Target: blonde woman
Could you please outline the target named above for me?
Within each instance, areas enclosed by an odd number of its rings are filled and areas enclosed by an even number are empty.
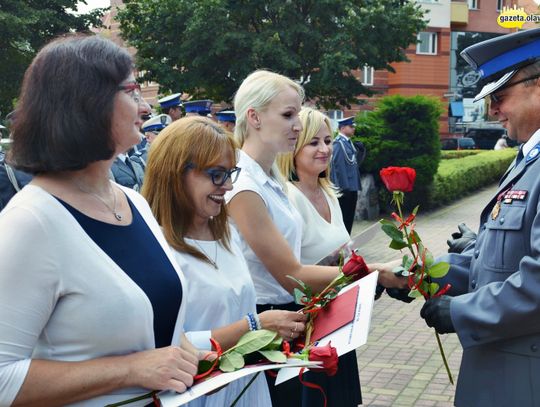
[[[231,134],[209,119],[199,116],[193,116],[178,120],[163,130],[154,142],[150,151],[143,191],[187,279],[189,286],[186,292],[187,312],[184,327],[191,342],[199,349],[211,350],[210,338],[216,339],[224,350],[235,344],[241,336],[250,330],[263,328],[276,331],[288,339],[292,329],[299,335],[304,329],[304,315],[289,311],[270,310],[257,314],[255,289],[240,247],[238,233],[230,228],[223,194],[232,189],[240,171],[236,166],[235,143]],[[188,405],[193,406],[229,406],[252,378],[247,377],[232,383],[213,395],[201,397]],[[272,406],[264,375],[260,375],[241,398],[238,406]]]
[[[349,241],[349,234],[346,230],[334,187],[330,180],[330,168],[332,153],[332,131],[329,118],[313,108],[303,107],[298,115],[303,129],[300,134],[294,151],[279,156],[277,162],[282,174],[288,179],[287,186],[288,197],[301,215],[303,222],[303,229],[301,249],[301,260],[303,264],[315,264],[324,256],[335,252]],[[328,398],[329,405],[354,406],[361,404],[360,383],[355,351],[340,357],[338,373],[332,377],[307,372],[306,381],[314,382],[323,387]],[[306,389],[309,405],[317,405],[320,397],[317,391]],[[338,256],[331,256],[337,263]]]
[[[234,106],[236,117],[235,137],[241,147],[238,164],[242,171],[232,190],[226,193],[230,214],[242,237],[242,249],[255,285],[259,312],[268,308],[298,310],[291,293],[297,285],[287,275],[293,276],[309,284],[315,291],[323,289],[338,273],[338,268],[307,265],[300,263],[302,235],[302,217],[287,197],[285,183],[276,164],[278,154],[293,151],[302,128],[299,116],[304,96],[302,87],[287,77],[269,71],[261,70],[253,73],[244,80],[235,95]],[[298,406],[301,401],[301,388],[290,381],[275,387],[270,386],[273,405],[286,406]],[[370,268],[382,270],[382,280],[389,285],[403,285],[407,283],[395,277],[389,268],[371,264]],[[293,339],[298,335],[293,328],[288,339]]]

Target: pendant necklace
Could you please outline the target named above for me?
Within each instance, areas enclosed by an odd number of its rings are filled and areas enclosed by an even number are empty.
[[[196,245],[203,253],[213,267],[217,270],[218,268],[217,264],[218,248],[218,242],[214,240],[215,246],[215,254],[213,260],[209,255],[202,247],[198,242],[197,240],[193,239],[193,241]]]
[[[110,188],[110,192],[112,195],[112,199],[113,203],[112,208],[108,202],[99,195],[93,192],[86,190],[82,187],[78,183],[74,181],[75,184],[81,192],[88,194],[94,197],[104,204],[112,213],[117,221],[121,222],[123,218],[122,215],[117,212],[117,207],[116,194],[113,189],[112,185],[109,183]]]

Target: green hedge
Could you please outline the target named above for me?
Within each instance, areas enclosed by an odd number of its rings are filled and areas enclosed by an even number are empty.
[[[380,185],[379,174],[380,169],[390,166],[405,166],[414,168],[416,172],[416,186],[413,192],[407,194],[406,207],[410,210],[419,204],[425,206],[428,202],[434,179],[440,159],[441,147],[439,136],[439,118],[442,112],[441,102],[437,98],[420,95],[409,97],[398,95],[391,95],[379,99],[374,110],[356,118],[356,137],[364,143],[367,154],[360,171],[374,174],[376,180]],[[391,195],[383,192],[380,198],[380,203],[383,208],[390,202]]]
[[[506,150],[494,151],[488,150],[458,159],[444,160],[441,161],[433,183],[433,192],[428,206],[431,208],[448,203],[478,189],[497,181],[502,176],[518,152],[514,149],[504,149]]]
[[[463,158],[467,156],[475,155],[488,150],[442,150],[441,153],[441,159],[454,159]]]

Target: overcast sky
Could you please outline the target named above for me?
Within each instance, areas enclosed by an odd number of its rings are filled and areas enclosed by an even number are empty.
[[[93,9],[98,8],[105,7],[109,7],[110,5],[110,0],[86,0],[86,5],[81,2],[79,5],[78,10],[80,13],[84,13]]]

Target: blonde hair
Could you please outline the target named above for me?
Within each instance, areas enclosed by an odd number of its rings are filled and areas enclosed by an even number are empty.
[[[148,202],[156,219],[161,226],[167,241],[174,249],[191,255],[205,261],[212,263],[200,250],[186,243],[185,236],[192,224],[196,209],[192,199],[187,190],[184,176],[189,163],[194,170],[203,170],[217,164],[221,159],[224,153],[230,154],[232,165],[236,165],[236,144],[231,134],[210,119],[198,116],[193,116],[177,120],[165,128],[153,142],[149,152],[145,175],[145,181],[141,192]],[[220,214],[209,220],[209,225],[215,239],[219,241],[225,248],[230,249],[230,237],[226,206],[223,204]]]
[[[326,126],[331,137],[333,133],[330,120],[326,115],[310,107],[303,107],[299,113],[299,117],[303,128],[300,134],[293,152],[280,154],[277,159],[277,165],[281,173],[287,180],[292,181],[296,172],[295,157],[306,145],[310,143],[320,130],[322,126]],[[336,197],[336,189],[330,180],[331,160],[329,160],[324,176],[318,178],[318,183],[320,187],[332,197]]]
[[[233,103],[236,117],[236,124],[234,132],[235,139],[239,146],[242,147],[248,135],[247,111],[251,108],[255,109],[258,112],[264,111],[276,96],[289,87],[295,90],[298,94],[303,102],[305,95],[303,87],[286,76],[266,70],[257,70],[246,77],[236,92]],[[284,180],[275,162],[271,170],[272,175],[281,183],[284,184]]]

